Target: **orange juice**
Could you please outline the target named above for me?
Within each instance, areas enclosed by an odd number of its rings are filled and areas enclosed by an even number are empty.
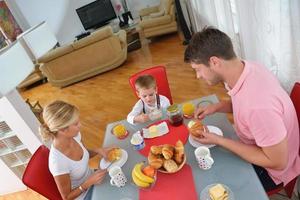
[[[182,107],[182,111],[185,116],[193,116],[195,109],[194,103],[193,105],[191,102],[186,102],[188,103],[184,103]]]

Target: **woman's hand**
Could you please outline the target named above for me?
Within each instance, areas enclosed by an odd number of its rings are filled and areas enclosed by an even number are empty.
[[[107,171],[106,169],[102,170],[103,169],[100,169],[96,170],[93,174],[89,176],[87,180],[82,185],[83,188],[86,189],[95,184],[101,184],[104,179],[106,175]]]
[[[220,136],[214,133],[209,132],[208,128],[205,126],[204,125],[204,130],[196,130],[199,131],[201,136],[200,137],[196,137],[192,135],[191,135],[195,141],[197,141],[201,143],[202,144],[219,144],[219,140],[223,138],[223,137]]]
[[[196,110],[194,114],[194,116],[196,119],[200,119],[201,120],[205,118],[207,116],[216,112],[218,108],[218,104],[213,104],[203,107],[199,106]]]
[[[106,160],[107,160],[108,152],[113,149],[115,148],[119,148],[119,147],[115,145],[111,145],[113,146],[102,148],[96,149],[95,151]]]

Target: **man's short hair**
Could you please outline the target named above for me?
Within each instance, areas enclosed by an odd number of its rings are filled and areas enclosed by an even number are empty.
[[[143,88],[147,89],[151,88],[155,88],[156,86],[156,81],[154,77],[150,75],[142,75],[138,77],[135,82],[135,86],[136,90]]]
[[[195,34],[194,35],[185,51],[184,57],[184,61],[187,63],[205,64],[203,65],[209,66],[209,61],[210,57],[214,56],[219,57],[223,59],[228,60],[232,59],[236,57],[231,40],[225,33],[215,28],[211,27],[205,27],[202,31]]]

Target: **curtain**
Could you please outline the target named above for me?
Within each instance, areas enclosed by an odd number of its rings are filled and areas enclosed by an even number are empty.
[[[300,81],[300,64],[299,60],[300,52],[300,42],[298,37],[300,30],[300,0],[250,0],[246,1],[240,0],[236,0],[238,19],[239,31],[241,43],[241,48],[243,51],[243,56],[245,59],[257,61],[263,64],[277,76],[284,88],[288,91],[290,91],[295,81]]]
[[[232,40],[234,48],[238,56],[240,56],[240,47],[238,33],[235,29],[234,14],[233,16],[234,10],[232,10],[231,1],[227,0],[191,0],[188,4],[188,8],[192,26],[196,32],[202,30],[206,26],[213,26],[221,30],[227,34]]]
[[[264,65],[277,76],[283,87],[289,92],[296,81],[300,81],[300,41],[298,36],[300,32],[300,0],[220,0],[191,0],[188,7],[191,18],[192,25],[194,30],[199,31],[205,26],[210,25],[217,27],[231,37],[235,50],[238,56],[244,59],[258,62]]]

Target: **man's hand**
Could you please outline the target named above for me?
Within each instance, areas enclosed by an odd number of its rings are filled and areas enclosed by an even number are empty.
[[[196,110],[194,114],[194,117],[197,119],[203,120],[201,119],[203,119],[208,115],[215,113],[217,111],[218,105],[216,104],[212,104],[204,107],[200,107],[200,105]]]
[[[202,144],[218,144],[220,139],[222,139],[222,137],[214,133],[209,132],[208,128],[205,126],[204,125],[204,130],[197,130],[201,136],[200,137],[196,137],[192,135],[193,139],[196,141],[201,143]]]

